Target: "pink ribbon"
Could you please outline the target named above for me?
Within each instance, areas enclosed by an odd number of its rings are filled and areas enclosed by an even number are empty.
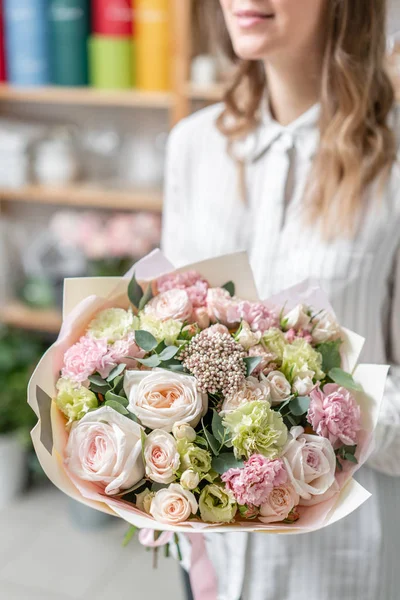
[[[206,548],[204,535],[200,533],[186,534],[191,543],[191,554],[190,579],[194,600],[217,600],[217,580],[213,566],[208,556]],[[141,529],[139,533],[139,540],[142,545],[154,548],[164,545],[172,541],[174,533],[167,531],[162,532],[156,540],[154,538],[154,531],[150,529]]]

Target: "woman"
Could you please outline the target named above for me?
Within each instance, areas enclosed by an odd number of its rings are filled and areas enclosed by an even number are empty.
[[[217,37],[226,39],[229,56],[237,62],[237,75],[222,104],[208,108],[182,121],[170,135],[163,242],[166,255],[177,265],[247,248],[262,299],[305,278],[318,279],[330,297],[341,323],[367,337],[362,361],[400,363],[400,260],[396,261],[400,243],[400,171],[396,163],[399,130],[395,123],[394,93],[384,70],[386,6],[382,0],[220,0],[226,26]],[[362,508],[337,524],[319,532],[294,537],[238,534],[209,535],[206,543],[218,575],[221,600],[383,600],[399,598],[400,570],[397,564],[400,550],[399,503],[400,449],[400,367],[392,366],[379,424],[376,451],[370,466],[360,470],[358,478],[373,496]]]

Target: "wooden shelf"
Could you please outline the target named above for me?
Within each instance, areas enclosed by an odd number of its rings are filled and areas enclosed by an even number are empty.
[[[202,86],[193,84],[189,82],[185,86],[184,92],[189,99],[196,100],[204,100],[208,101],[217,102],[221,101],[223,96],[224,90],[225,89],[223,84],[215,84],[211,86]]]
[[[53,187],[37,185],[30,185],[16,189],[10,188],[0,188],[0,201],[21,201],[48,204],[64,205],[78,207],[91,207],[130,210],[147,210],[157,212],[162,211],[162,191],[146,191],[114,190],[87,185],[80,185],[76,184],[63,187]]]
[[[27,306],[18,301],[15,301],[0,308],[0,321],[10,326],[31,330],[41,331],[49,333],[58,333],[60,329],[62,320],[60,312],[55,309],[34,309]]]
[[[135,90],[104,90],[87,87],[76,88],[62,87],[47,87],[25,88],[13,87],[4,84],[0,86],[0,101],[22,102],[48,104],[67,104],[98,106],[111,106],[134,107],[166,109],[171,108],[173,101],[173,97],[172,93],[166,92],[150,92]]]

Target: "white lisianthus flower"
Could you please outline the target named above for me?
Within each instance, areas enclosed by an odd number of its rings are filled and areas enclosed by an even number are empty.
[[[267,375],[266,379],[270,386],[271,404],[276,405],[280,403],[286,399],[291,395],[291,386],[284,374],[279,371],[272,371]]]
[[[315,344],[323,343],[329,341],[335,340],[341,337],[341,329],[334,316],[325,310],[324,312],[319,315],[313,319],[313,326],[311,333],[313,340]]]
[[[150,514],[159,522],[169,524],[177,524],[188,520],[191,514],[196,514],[198,508],[198,504],[195,497],[191,491],[185,490],[180,484],[171,484],[168,488],[160,489],[155,495],[151,503],[150,510]]]
[[[298,329],[304,329],[308,327],[310,323],[311,318],[307,312],[307,308],[300,304],[299,304],[285,315],[283,319],[284,329],[292,329],[290,328]]]
[[[129,401],[128,409],[131,413],[135,414],[143,425],[151,429],[161,429],[167,432],[171,432],[175,423],[186,423],[195,427],[208,409],[208,396],[198,391],[196,379],[192,376],[175,373],[162,369],[158,369],[150,372],[132,370],[126,372],[124,378],[124,389]]]
[[[72,425],[65,452],[65,461],[68,471],[73,475],[85,481],[96,483],[102,487],[107,495],[115,495],[126,489],[130,488],[141,480],[144,474],[144,468],[141,450],[141,433],[143,429],[140,425],[122,415],[108,406],[103,406],[97,410],[86,414],[80,421]]]
[[[262,335],[260,331],[256,332],[252,331],[249,324],[246,321],[242,321],[241,326],[239,332],[235,335],[235,339],[247,352],[251,348],[259,344]]]
[[[164,484],[172,483],[176,478],[176,471],[178,470],[180,462],[180,456],[177,449],[176,441],[172,435],[162,430],[153,430],[146,438],[144,445],[145,472],[148,477],[153,481]]]

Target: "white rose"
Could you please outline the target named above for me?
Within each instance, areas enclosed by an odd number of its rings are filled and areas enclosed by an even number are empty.
[[[235,336],[235,340],[247,351],[252,347],[256,346],[260,341],[262,335],[260,331],[256,332],[252,331],[249,324],[245,321],[242,321],[241,326],[239,333]]]
[[[171,433],[175,422],[186,423],[195,427],[208,409],[208,395],[198,392],[196,379],[192,376],[175,373],[165,370],[159,369],[150,372],[132,370],[125,372],[124,383],[124,389],[129,401],[128,410],[137,416],[143,425],[151,429],[161,429]]]
[[[144,445],[145,473],[151,480],[159,483],[166,484],[173,482],[176,478],[176,472],[179,468],[180,458],[177,448],[176,441],[172,435],[162,430],[154,430],[146,438]]]
[[[341,336],[341,329],[334,316],[326,311],[325,311],[313,320],[314,326],[311,333],[314,343],[321,343],[337,339]]]
[[[65,454],[65,460],[68,470],[74,475],[83,480],[97,483],[105,487],[104,492],[109,495],[116,495],[122,490],[128,489],[141,480],[144,474],[144,468],[141,451],[141,426],[120,414],[108,406],[104,406],[97,410],[86,414],[80,421],[73,424],[70,432]]]
[[[303,329],[307,327],[310,323],[311,317],[306,313],[306,308],[302,305],[298,305],[287,313],[284,318],[283,321],[286,329],[292,329],[290,328],[299,329]]]
[[[136,505],[138,509],[148,514],[150,514],[150,509],[151,503],[155,495],[155,493],[150,491],[149,489],[145,489],[144,491],[139,494],[136,495]]]
[[[174,437],[178,440],[186,439],[189,442],[194,442],[197,436],[196,431],[191,426],[186,423],[175,423],[172,430]]]
[[[286,467],[290,481],[301,498],[308,500],[313,496],[322,496],[333,485],[335,478],[336,462],[336,458],[334,450],[328,439],[315,435],[304,434],[304,429],[300,426],[291,428],[289,440],[284,449],[282,457]]]
[[[241,404],[257,401],[270,401],[270,386],[265,378],[261,381],[254,377],[248,376],[239,391],[225,398],[222,407],[221,415],[236,410]]]
[[[282,521],[287,518],[289,514],[299,503],[300,498],[293,485],[286,483],[273,488],[264,504],[260,507],[259,518],[260,521],[267,524],[270,523]]]
[[[153,316],[162,321],[166,321],[171,319],[181,321],[186,321],[191,317],[193,310],[192,304],[186,291],[179,289],[172,289],[158,295],[149,301],[144,308],[144,313]]]
[[[268,382],[270,387],[271,399],[272,400],[271,404],[275,405],[280,403],[291,395],[291,386],[284,374],[279,371],[271,371],[266,378]]]
[[[307,370],[303,373],[301,373],[297,376],[295,378],[292,385],[292,391],[297,393],[301,396],[307,396],[311,392],[315,385],[313,381],[313,376],[316,374],[312,371]]]
[[[338,483],[335,479],[333,483],[323,495],[313,496],[309,499],[305,500],[307,499],[300,498],[299,505],[302,506],[312,506],[326,501],[330,499],[335,495],[337,495],[340,491],[340,487]]]
[[[188,520],[191,514],[195,514],[198,509],[198,504],[195,497],[192,492],[185,490],[180,484],[171,484],[168,488],[160,489],[155,495],[152,501],[150,509],[150,513],[158,522],[169,524],[177,524]]]
[[[188,470],[184,471],[181,477],[180,482],[182,486],[186,489],[191,490],[195,489],[199,484],[200,478],[199,474],[194,471],[191,469],[186,469]]]

